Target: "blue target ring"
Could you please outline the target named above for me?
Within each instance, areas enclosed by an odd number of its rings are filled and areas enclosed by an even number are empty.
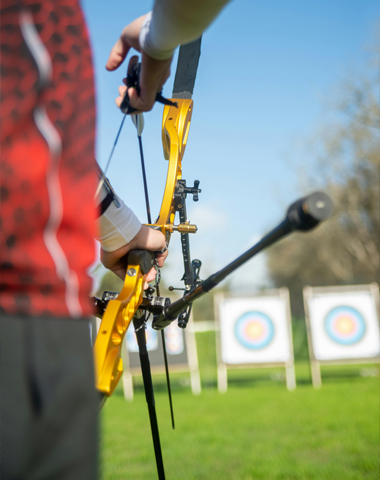
[[[329,337],[335,342],[341,345],[349,346],[358,343],[363,338],[366,328],[366,324],[364,318],[360,312],[353,307],[345,306],[334,307],[326,316],[324,324],[325,324],[325,329]]]
[[[264,348],[270,344],[274,336],[274,325],[270,318],[264,313],[257,311],[252,311],[245,313],[239,317],[235,324],[234,331],[237,340],[245,347],[252,350],[258,350]]]

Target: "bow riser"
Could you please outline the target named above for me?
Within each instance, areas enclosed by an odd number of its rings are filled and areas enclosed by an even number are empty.
[[[96,377],[96,387],[99,391],[108,396],[112,395],[121,377],[123,370],[123,365],[121,357],[121,353],[122,345],[125,335],[134,315],[142,301],[143,288],[145,280],[145,276],[142,272],[141,266],[137,264],[129,264],[123,288],[116,300],[110,300],[105,311],[94,346],[94,350]]]

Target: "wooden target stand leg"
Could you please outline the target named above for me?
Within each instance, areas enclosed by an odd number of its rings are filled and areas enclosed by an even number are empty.
[[[224,363],[220,363],[217,367],[217,372],[218,390],[221,394],[227,392],[228,385],[227,372],[227,367]]]
[[[153,387],[150,365],[146,341],[145,326],[144,316],[139,318],[135,316],[133,320],[139,351],[139,355],[146,399],[149,414],[152,436],[155,454],[158,476],[159,480],[165,480],[165,475],[162,454],[157,420]]]
[[[320,388],[322,385],[322,381],[320,367],[320,363],[314,360],[311,360],[311,370],[313,387],[316,388]]]
[[[288,391],[292,391],[296,389],[296,384],[295,369],[294,362],[290,362],[292,363],[288,363],[285,365],[286,379],[286,384]]]

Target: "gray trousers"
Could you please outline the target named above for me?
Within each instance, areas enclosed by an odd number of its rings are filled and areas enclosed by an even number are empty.
[[[97,479],[98,421],[98,398],[94,386],[94,372],[88,321],[84,320],[8,316],[0,313],[0,480],[93,480]]]

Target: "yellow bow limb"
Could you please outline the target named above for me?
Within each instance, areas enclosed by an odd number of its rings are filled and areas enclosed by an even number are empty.
[[[193,101],[188,99],[176,99],[178,104],[178,108],[171,106],[164,106],[162,126],[162,138],[164,154],[165,159],[169,161],[166,183],[162,202],[158,219],[154,225],[159,226],[167,241],[169,243],[176,212],[173,200],[177,181],[182,178],[182,160],[186,145],[190,127],[193,108]]]

